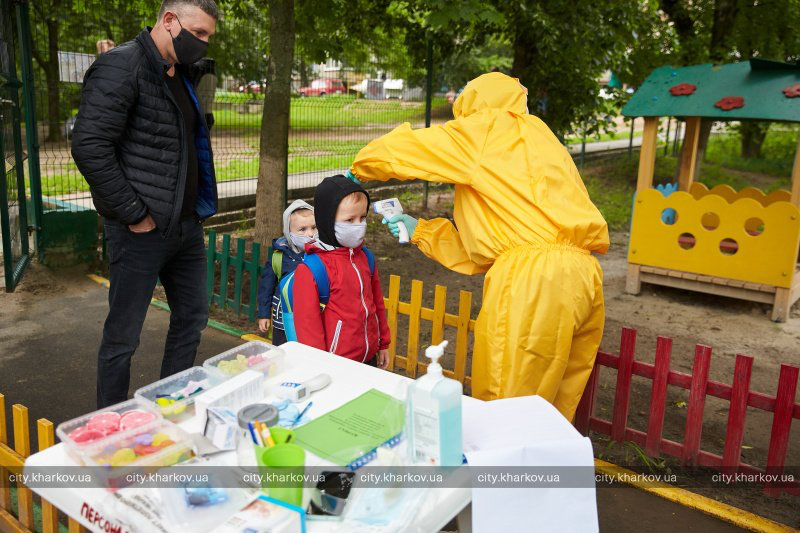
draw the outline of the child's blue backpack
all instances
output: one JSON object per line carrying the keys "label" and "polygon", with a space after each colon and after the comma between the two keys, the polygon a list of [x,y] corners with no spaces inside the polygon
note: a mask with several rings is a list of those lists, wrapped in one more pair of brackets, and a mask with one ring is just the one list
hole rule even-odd
{"label": "child's blue backpack", "polygon": [[[288,341],[297,341],[297,336],[293,318],[293,286],[295,273],[293,272],[279,281],[280,297],[280,302],[283,318],[284,330]],[[319,298],[322,309],[327,305],[330,295],[330,284],[325,265],[318,254],[306,254],[303,262],[311,272],[318,290]],[[374,276],[375,266],[375,259],[373,253],[366,247],[362,247],[368,261],[371,276]]]}

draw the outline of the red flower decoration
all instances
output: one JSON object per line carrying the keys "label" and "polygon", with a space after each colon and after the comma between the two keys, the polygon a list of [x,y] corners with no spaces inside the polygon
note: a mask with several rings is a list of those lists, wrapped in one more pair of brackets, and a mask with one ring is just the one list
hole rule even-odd
{"label": "red flower decoration", "polygon": [[790,86],[783,89],[783,92],[786,98],[793,98],[800,97],[800,84],[797,84]]}
{"label": "red flower decoration", "polygon": [[686,83],[682,83],[677,85],[670,88],[670,92],[673,96],[677,96],[690,95],[694,93],[698,86],[692,84]]}
{"label": "red flower decoration", "polygon": [[719,108],[725,111],[729,111],[738,108],[744,107],[744,97],[732,97],[728,96],[721,99],[715,103],[715,107]]}

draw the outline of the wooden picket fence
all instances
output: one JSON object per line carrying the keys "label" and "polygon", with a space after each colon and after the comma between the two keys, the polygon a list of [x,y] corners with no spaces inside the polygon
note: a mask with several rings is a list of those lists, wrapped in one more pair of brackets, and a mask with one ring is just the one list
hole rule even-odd
{"label": "wooden picket fence", "polygon": [[[443,340],[445,327],[455,328],[455,362],[453,370],[445,370],[446,375],[463,383],[468,389],[471,385],[471,379],[467,374],[467,355],[469,351],[470,332],[474,331],[475,321],[471,318],[472,292],[460,291],[457,314],[446,313],[447,288],[438,284],[435,289],[433,308],[422,307],[423,283],[417,280],[412,280],[410,302],[400,302],[400,277],[392,275],[390,279],[388,295],[384,298],[391,332],[390,369],[403,369],[408,376],[413,377],[427,368],[426,364],[419,361],[421,320],[431,322],[431,344],[438,344]],[[211,229],[208,234],[207,258],[208,262],[208,291],[210,303],[241,315],[246,315],[251,322],[256,320],[259,280],[265,264],[271,257],[272,248],[267,248],[267,252],[262,259],[262,246],[256,242],[251,242],[248,255],[246,239],[238,238],[233,249],[230,235],[223,234],[219,250],[217,233]],[[397,354],[398,315],[408,316],[408,331],[407,348],[404,355]]]}
{"label": "wooden picket fence", "polygon": [[[28,532],[34,530],[34,496],[31,490],[20,483],[16,484],[17,507],[15,516],[12,512],[11,483],[9,481],[9,474],[22,474],[25,459],[31,454],[28,409],[20,404],[15,404],[11,407],[14,432],[14,448],[9,447],[8,439],[5,397],[0,393],[0,466],[0,518],[0,531]],[[46,533],[57,533],[59,529],[59,510],[46,501],[37,497],[40,501],[41,515],[41,532]],[[37,421],[38,450],[41,451],[55,444],[54,424],[46,419],[42,418]],[[68,517],[69,533],[76,533],[86,531],[78,522]]]}
{"label": "wooden picket fence", "polygon": [[[236,239],[235,253],[231,253],[231,237],[228,233],[222,235],[221,249],[217,249],[218,240],[216,231],[210,229],[208,233],[207,258],[208,271],[207,282],[207,292],[209,296],[209,303],[224,309],[229,309],[240,315],[244,313],[250,321],[256,321],[257,305],[257,295],[260,277],[266,261],[271,258],[272,250],[269,246],[263,260],[261,243],[252,241],[249,256],[246,252],[247,240],[240,238]],[[248,273],[248,279],[245,284],[244,274]],[[219,276],[217,276],[217,267],[219,267]],[[232,289],[233,296],[228,296]],[[218,281],[219,288],[215,289]]]}
{"label": "wooden picket fence", "polygon": [[[662,454],[678,458],[686,465],[708,467],[724,472],[754,475],[765,474],[779,476],[783,473],[789,448],[789,442],[792,419],[800,419],[800,405],[795,400],[800,368],[794,365],[781,364],[776,395],[771,396],[749,390],[753,357],[737,354],[732,385],[709,380],[712,348],[702,345],[696,345],[692,374],[670,370],[672,339],[664,337],[658,337],[654,364],[635,360],[636,329],[624,328],[622,332],[619,354],[598,351],[596,363],[576,413],[575,427],[585,435],[591,430],[611,437],[614,442],[632,441],[642,447],[649,456],[658,457]],[[741,462],[741,450],[748,407],[773,413],[771,430],[765,469]],[[700,449],[705,401],[707,397],[720,398],[730,403],[723,455],[711,453]],[[683,444],[662,437],[668,385],[672,385],[689,391],[688,407]],[[647,431],[643,432],[627,427],[632,377],[636,375],[652,381]],[[615,394],[611,420],[599,418],[595,413],[599,375],[603,367],[617,369]],[[765,492],[771,496],[777,496],[784,492],[800,496],[800,486],[782,486],[765,486]]]}

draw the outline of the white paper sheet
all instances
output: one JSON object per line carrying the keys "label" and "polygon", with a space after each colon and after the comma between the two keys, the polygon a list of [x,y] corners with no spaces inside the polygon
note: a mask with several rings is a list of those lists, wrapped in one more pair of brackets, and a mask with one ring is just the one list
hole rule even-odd
{"label": "white paper sheet", "polygon": [[477,533],[501,531],[584,532],[599,531],[593,470],[593,453],[590,439],[581,436],[551,404],[536,396],[482,402],[464,402],[463,431],[465,453],[470,466],[503,466],[558,467],[577,466],[592,467],[580,472],[589,488],[475,488],[472,492],[473,531]]}

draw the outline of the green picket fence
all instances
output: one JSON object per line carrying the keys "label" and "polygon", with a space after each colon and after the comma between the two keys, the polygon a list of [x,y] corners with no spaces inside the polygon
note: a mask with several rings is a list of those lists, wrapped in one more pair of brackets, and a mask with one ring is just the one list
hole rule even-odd
{"label": "green picket fence", "polygon": [[263,258],[261,244],[253,241],[247,251],[247,240],[240,238],[235,239],[235,250],[232,246],[231,234],[222,234],[221,246],[218,250],[218,237],[216,231],[210,230],[208,234],[207,257],[208,269],[207,284],[209,303],[223,309],[228,309],[240,316],[245,314],[250,321],[255,321],[257,312],[257,294],[260,277],[266,261],[271,258],[272,250],[269,246]]}

